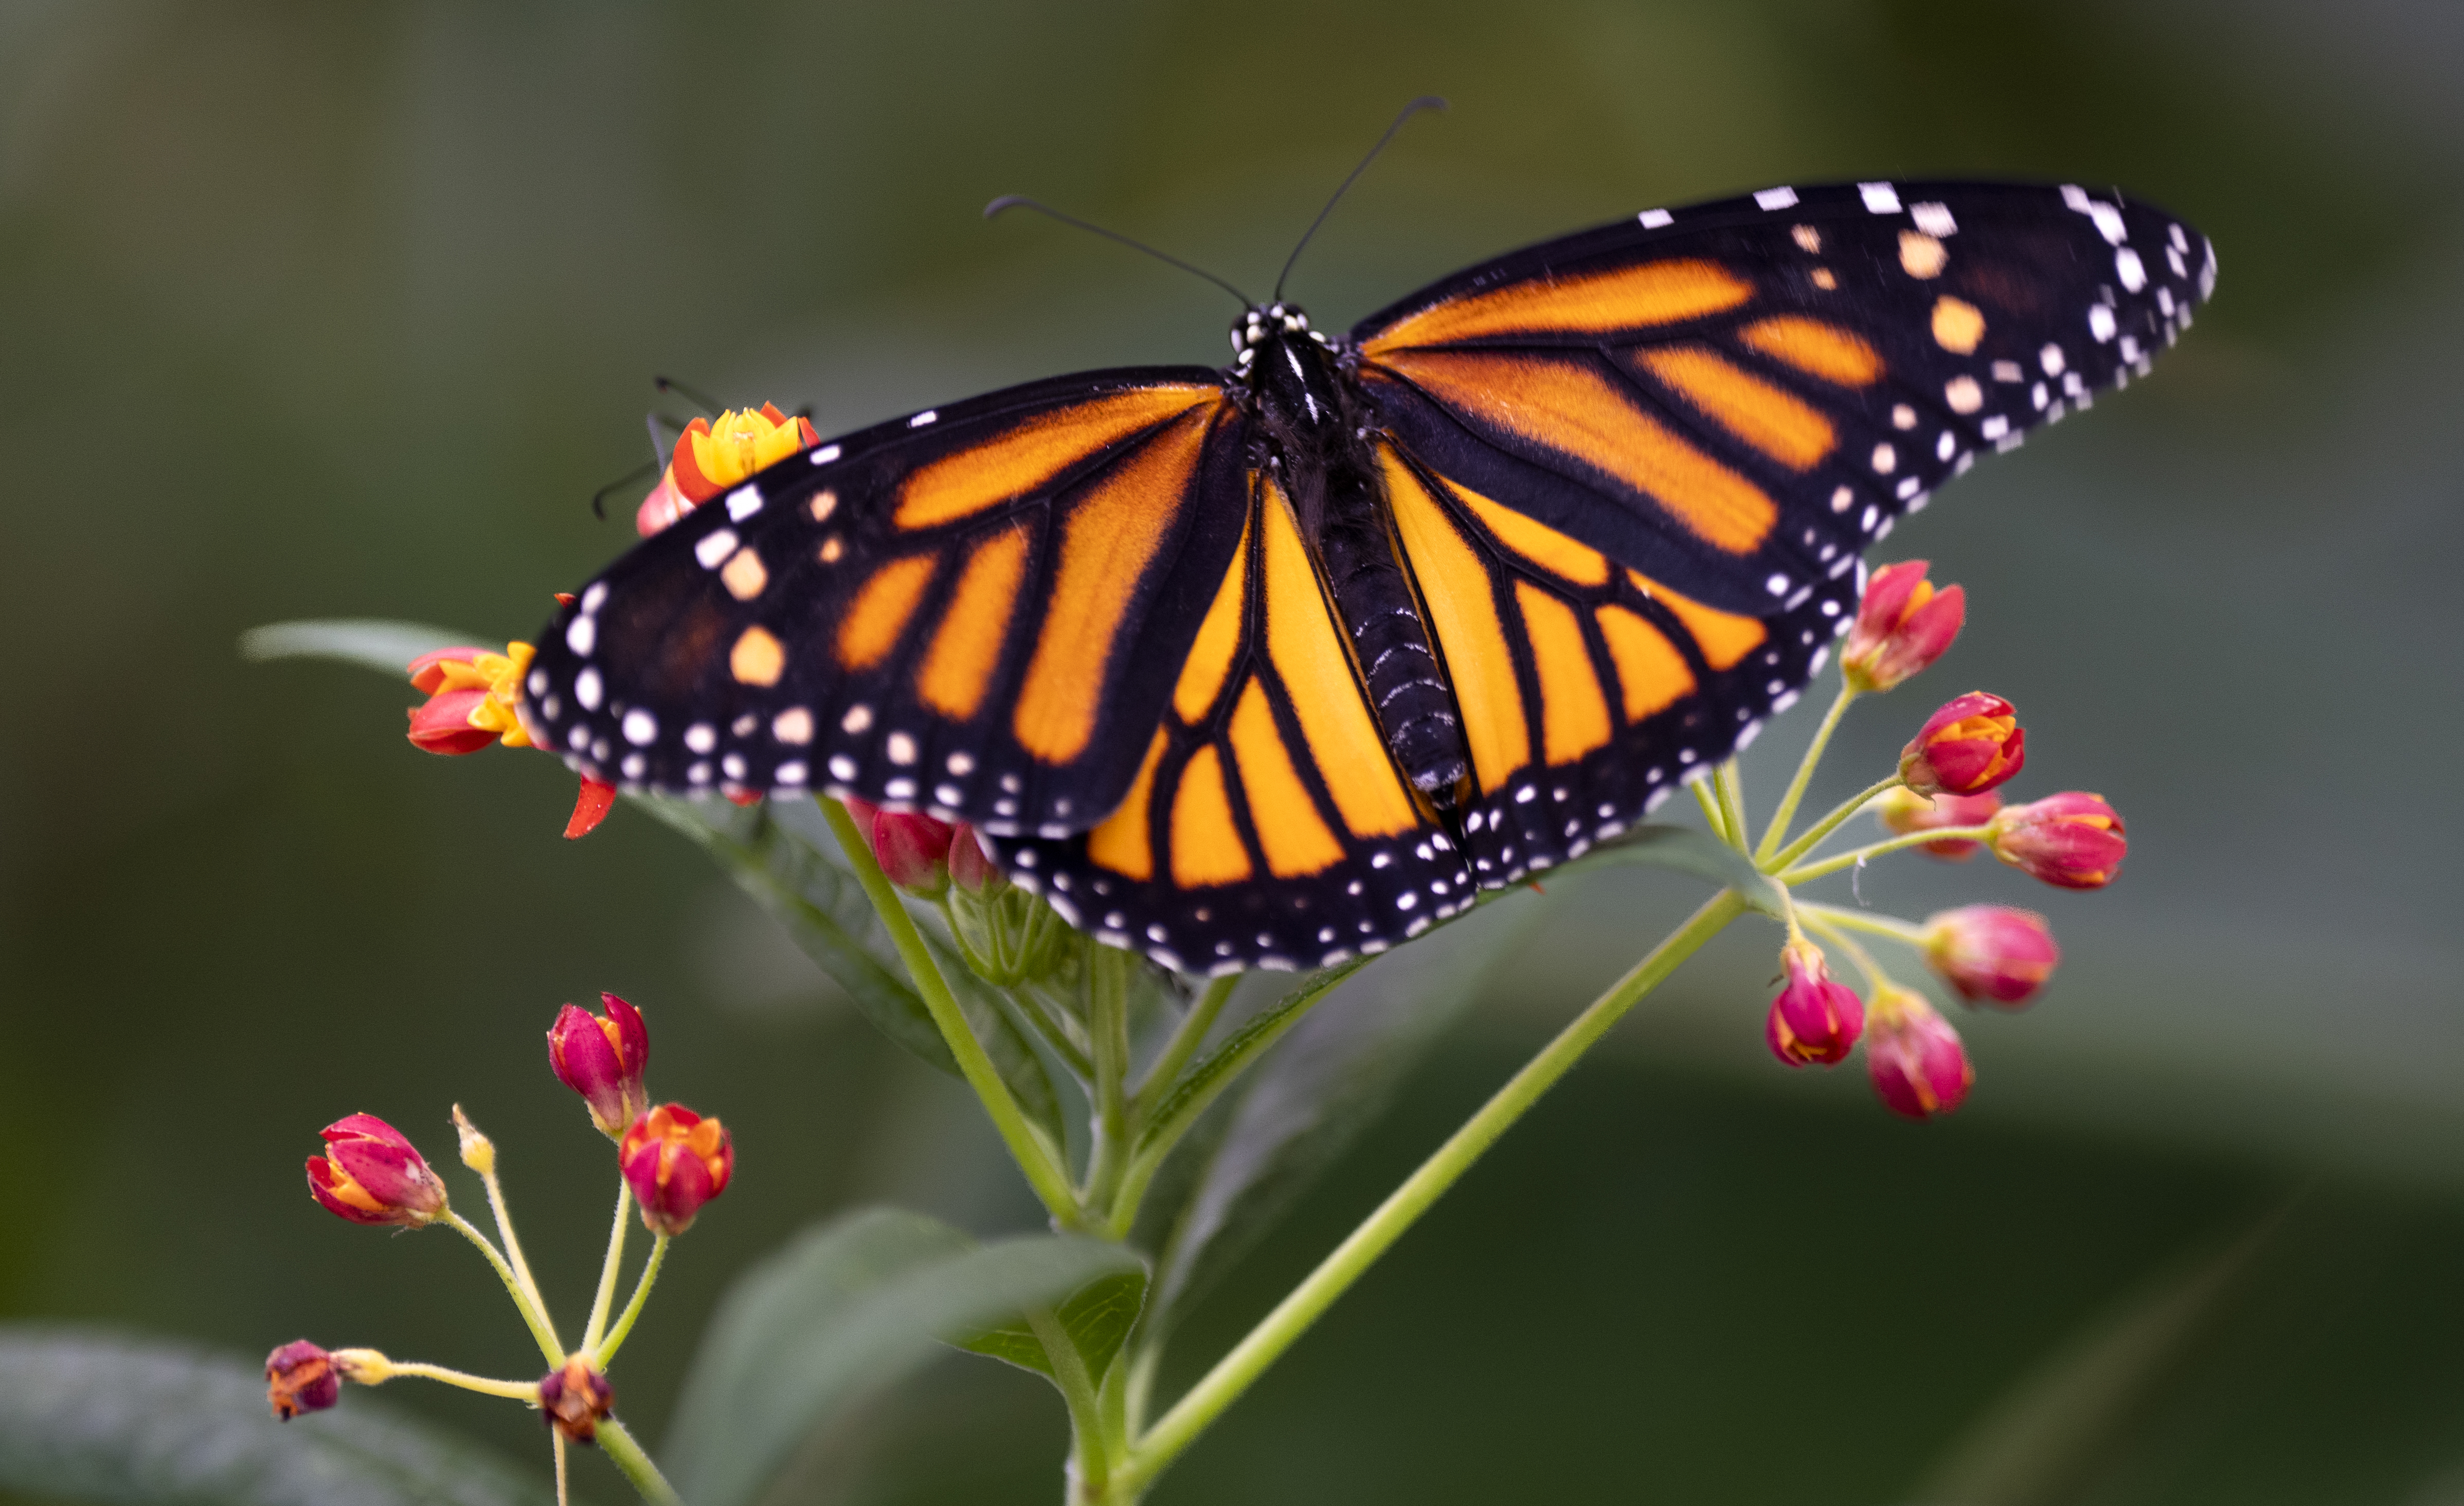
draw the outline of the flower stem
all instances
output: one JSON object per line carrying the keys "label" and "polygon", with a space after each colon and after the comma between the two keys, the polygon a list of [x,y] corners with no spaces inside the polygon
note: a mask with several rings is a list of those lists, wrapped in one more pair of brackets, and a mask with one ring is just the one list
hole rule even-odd
{"label": "flower stem", "polygon": [[1701,808],[1711,833],[1724,842],[1731,841],[1722,808],[1712,790],[1712,776],[1706,773],[1704,777],[1686,781],[1687,786]]}
{"label": "flower stem", "polygon": [[1851,867],[1859,862],[1891,853],[1933,842],[1964,840],[1983,842],[1991,838],[1991,823],[1969,827],[1933,829],[1905,834],[1847,852],[1823,860],[1776,873],[1775,876],[1783,883],[1793,886]]}
{"label": "flower stem", "polygon": [[1126,1088],[1130,1048],[1127,1010],[1127,986],[1131,953],[1100,944],[1090,948],[1088,961],[1088,1018],[1094,1069],[1093,1109],[1084,1207],[1096,1209],[1107,1208],[1132,1149]]}
{"label": "flower stem", "polygon": [[1870,914],[1843,907],[1800,901],[1795,908],[1807,917],[1818,917],[1830,925],[1891,938],[1912,946],[1923,947],[1925,935],[1925,927],[1895,917]]}
{"label": "flower stem", "polygon": [[598,1423],[597,1443],[646,1502],[658,1506],[683,1506],[682,1499],[658,1470],[648,1454],[621,1423],[612,1417]]}
{"label": "flower stem", "polygon": [[1871,990],[1880,990],[1889,984],[1890,980],[1871,954],[1828,915],[1814,915],[1806,918],[1810,927],[1847,953]]}
{"label": "flower stem", "polygon": [[629,1185],[620,1178],[617,1205],[600,1279],[580,1346],[584,1351],[595,1352],[605,1332],[620,1273],[623,1253],[628,1230],[630,1205]]}
{"label": "flower stem", "polygon": [[1768,872],[1776,874],[1797,861],[1872,800],[1902,783],[1900,776],[1894,773],[1869,786],[1834,808],[1800,836],[1774,854],[1758,859],[1758,865]]}
{"label": "flower stem", "polygon": [[373,1351],[344,1350],[335,1352],[336,1358],[346,1362],[342,1372],[355,1384],[374,1386],[403,1377],[430,1380],[473,1392],[537,1404],[539,1389],[537,1381],[506,1381],[483,1377],[427,1362],[392,1361]]}
{"label": "flower stem", "polygon": [[547,1306],[530,1271],[518,1242],[491,1152],[480,1172],[501,1240],[506,1262],[542,1321],[546,1321]]}
{"label": "flower stem", "polygon": [[909,915],[844,806],[828,797],[816,798],[969,1086],[973,1088],[1026,1180],[1059,1224],[1075,1228],[1080,1212],[1066,1173],[1054,1163],[968,1024]]}
{"label": "flower stem", "polygon": [[612,1329],[591,1351],[594,1362],[603,1369],[610,1362],[641,1314],[658,1275],[671,1239],[669,1234],[655,1235],[653,1246],[631,1297]]}
{"label": "flower stem", "polygon": [[1815,772],[1832,738],[1857,693],[1843,681],[1815,731],[1784,795],[1774,810],[1769,828],[1755,854],[1757,862],[1768,860],[1783,842]]}
{"label": "flower stem", "polygon": [[1189,1059],[1200,1048],[1242,976],[1236,973],[1212,979],[1151,1067],[1132,1104],[1132,1119],[1142,1124],[1173,1084]]}
{"label": "flower stem", "polygon": [[1141,1438],[1111,1480],[1116,1494],[1131,1497],[1160,1473],[1235,1400],[1545,1093],[1631,1008],[1746,908],[1736,892],[1724,889],[1575,1018],[1403,1183]]}
{"label": "flower stem", "polygon": [[551,1368],[561,1365],[566,1356],[543,1307],[526,1291],[509,1263],[483,1232],[449,1208],[438,1218],[460,1232],[482,1251],[503,1283]]}
{"label": "flower stem", "polygon": [[1741,852],[1748,851],[1749,843],[1749,824],[1745,809],[1741,775],[1736,759],[1732,757],[1721,763],[1712,776],[1727,828],[1727,841]]}
{"label": "flower stem", "polygon": [[1056,1384],[1061,1390],[1072,1423],[1071,1501],[1102,1501],[1110,1499],[1111,1473],[1113,1461],[1103,1424],[1100,1398],[1079,1350],[1049,1308],[1040,1307],[1027,1311],[1028,1323],[1046,1354]]}

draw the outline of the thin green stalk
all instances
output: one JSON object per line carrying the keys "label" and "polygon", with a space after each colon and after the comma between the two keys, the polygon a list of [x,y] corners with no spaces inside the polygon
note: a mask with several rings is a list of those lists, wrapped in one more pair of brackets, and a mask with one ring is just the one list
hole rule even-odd
{"label": "thin green stalk", "polygon": [[1701,808],[1711,833],[1724,842],[1732,841],[1722,808],[1711,787],[1714,775],[1707,774],[1685,782]]}
{"label": "thin green stalk", "polygon": [[1810,916],[1805,919],[1811,928],[1847,953],[1864,980],[1869,991],[1880,990],[1891,982],[1870,953],[1832,919],[1822,916]]}
{"label": "thin green stalk", "polygon": [[661,1269],[672,1236],[660,1234],[655,1236],[652,1250],[638,1279],[634,1293],[612,1329],[591,1351],[594,1361],[602,1369],[605,1368],[629,1334],[644,1308]]}
{"label": "thin green stalk", "polygon": [[1970,827],[1935,829],[1904,834],[1838,854],[1821,861],[1781,871],[1774,875],[1781,882],[1793,886],[1853,866],[1861,861],[1931,842],[1956,840],[1986,841],[1992,831],[1990,823]]}
{"label": "thin green stalk", "polygon": [[1736,759],[1732,757],[1721,763],[1712,777],[1727,825],[1728,843],[1742,853],[1749,847],[1749,826],[1745,808],[1741,775]]}
{"label": "thin green stalk", "polygon": [[1115,1490],[1130,1497],[1154,1480],[1339,1296],[1632,1007],[1746,908],[1736,892],[1724,889],[1573,1021],[1504,1086],[1143,1435],[1113,1477]]}
{"label": "thin green stalk", "polygon": [[968,1084],[973,1088],[1027,1181],[1055,1219],[1066,1227],[1075,1227],[1081,1215],[1065,1172],[1057,1166],[970,1028],[909,915],[844,806],[828,797],[816,798]]}
{"label": "thin green stalk", "polygon": [[[530,1271],[518,1242],[495,1166],[492,1145],[478,1167],[502,1243],[504,1256],[515,1277],[544,1320],[547,1309],[544,1299]],[[465,1122],[456,1104],[457,1124]]]}
{"label": "thin green stalk", "polygon": [[392,1361],[373,1351],[343,1350],[334,1352],[347,1379],[361,1384],[379,1385],[400,1377],[430,1380],[477,1393],[533,1403],[539,1401],[538,1382],[496,1380],[426,1362]]}
{"label": "thin green stalk", "polygon": [[1770,826],[1755,853],[1758,862],[1769,859],[1784,840],[1815,769],[1856,693],[1844,679],[1800,761],[1793,778],[1774,811]]}
{"label": "thin green stalk", "polygon": [[1902,783],[1900,776],[1895,773],[1876,783],[1835,808],[1804,833],[1775,854],[1758,860],[1758,865],[1768,872],[1776,874],[1796,862],[1874,799]]}
{"label": "thin green stalk", "polygon": [[551,1368],[561,1365],[567,1357],[542,1306],[526,1291],[505,1257],[480,1230],[449,1208],[438,1216],[440,1221],[456,1229],[479,1249],[498,1274]]}
{"label": "thin green stalk", "polygon": [[1925,935],[1925,927],[1895,917],[1872,914],[1843,907],[1800,901],[1794,907],[1800,914],[1818,918],[1832,925],[1891,938],[1912,946],[1923,946]]}
{"label": "thin green stalk", "polygon": [[568,1451],[566,1441],[562,1433],[551,1428],[552,1454],[557,1506],[569,1506]]}
{"label": "thin green stalk", "polygon": [[596,1441],[643,1499],[656,1506],[683,1506],[682,1499],[658,1470],[648,1454],[623,1425],[613,1417],[599,1422]]}
{"label": "thin green stalk", "polygon": [[1129,952],[1098,944],[1090,949],[1088,962],[1089,1027],[1095,1072],[1085,1206],[1095,1210],[1107,1208],[1132,1147],[1126,1085],[1130,1052],[1127,998]]}
{"label": "thin green stalk", "polygon": [[1141,1125],[1174,1084],[1183,1067],[1201,1045],[1239,983],[1240,973],[1212,978],[1151,1067],[1132,1104],[1132,1119]]}
{"label": "thin green stalk", "polygon": [[1367,963],[1362,958],[1329,970],[1304,994],[1288,999],[1268,1013],[1242,1025],[1177,1091],[1167,1094],[1157,1107],[1158,1118],[1144,1127],[1111,1202],[1103,1233],[1115,1240],[1127,1238],[1147,1185],[1178,1141],[1230,1084],[1342,982]]}
{"label": "thin green stalk", "polygon": [[1006,991],[1008,999],[1027,1024],[1081,1082],[1092,1082],[1094,1068],[1086,1047],[1074,1037],[1045,1001],[1033,988],[1022,986]]}
{"label": "thin green stalk", "polygon": [[583,1351],[596,1352],[612,1305],[629,1224],[630,1201],[629,1186],[621,1178],[612,1227],[603,1264],[603,1270],[580,1346]]}
{"label": "thin green stalk", "polygon": [[1055,1380],[1064,1397],[1072,1424],[1072,1501],[1110,1501],[1112,1460],[1103,1424],[1101,1402],[1081,1354],[1050,1309],[1040,1307],[1027,1311],[1028,1323],[1047,1355]]}

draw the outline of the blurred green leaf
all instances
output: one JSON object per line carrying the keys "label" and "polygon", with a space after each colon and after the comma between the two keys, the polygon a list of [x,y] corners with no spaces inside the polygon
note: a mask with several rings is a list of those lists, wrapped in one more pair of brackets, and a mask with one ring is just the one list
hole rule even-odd
{"label": "blurred green leaf", "polygon": [[[1089,1376],[1101,1377],[1136,1321],[1147,1286],[1147,1274],[1142,1271],[1108,1273],[1088,1283],[1054,1308],[1053,1316],[1079,1352]],[[959,1346],[1048,1377],[1054,1375],[1047,1352],[1030,1325],[1021,1318],[957,1340]]]}
{"label": "blurred green leaf", "polygon": [[1701,829],[1647,824],[1564,865],[1548,876],[1553,878],[1573,871],[1631,864],[1664,868],[1686,873],[1737,892],[1750,909],[1784,919],[1790,906],[1785,887],[1758,870],[1746,855]]}
{"label": "blurred green leaf", "polygon": [[721,1302],[688,1373],[665,1459],[679,1492],[695,1506],[749,1506],[811,1434],[858,1399],[900,1378],[933,1356],[947,1336],[982,1333],[1025,1309],[1062,1301],[1103,1276],[1141,1273],[1134,1254],[1121,1247],[1080,1238],[1035,1234],[978,1247],[963,1233],[922,1215],[890,1208],[851,1213],[814,1228],[739,1279]]}
{"label": "blurred green leaf", "polygon": [[2111,1452],[2147,1396],[2181,1362],[2236,1280],[2283,1222],[2288,1203],[2226,1246],[2178,1265],[2088,1325],[1995,1398],[1940,1459],[1913,1499],[1928,1506],[2043,1506],[2078,1498],[2085,1476]]}
{"label": "blurred green leaf", "polygon": [[1161,1342],[1169,1324],[1267,1231],[1363,1129],[1383,1113],[1394,1090],[1433,1042],[1478,995],[1486,974],[1485,959],[1507,952],[1541,912],[1528,904],[1502,913],[1491,908],[1380,958],[1301,1021],[1219,1111],[1218,1132],[1182,1148],[1182,1174],[1153,1188],[1140,1232],[1160,1244],[1146,1342]]}
{"label": "blurred green leaf", "polygon": [[353,663],[401,679],[411,660],[439,648],[466,645],[491,646],[491,640],[485,634],[468,635],[424,624],[375,619],[296,620],[263,626],[243,632],[238,643],[243,658],[258,662],[296,657],[324,658]]}
{"label": "blurred green leaf", "polygon": [[13,1326],[0,1329],[0,1488],[52,1498],[187,1506],[546,1506],[555,1499],[542,1469],[535,1479],[477,1445],[429,1425],[412,1423],[352,1386],[339,1408],[282,1424],[270,1416],[262,1363],[198,1352],[177,1344],[92,1332]]}

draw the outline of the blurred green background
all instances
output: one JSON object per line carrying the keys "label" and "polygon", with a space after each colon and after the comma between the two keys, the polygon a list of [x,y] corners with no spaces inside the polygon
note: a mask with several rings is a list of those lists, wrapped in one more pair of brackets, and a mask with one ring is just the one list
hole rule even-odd
{"label": "blurred green background", "polygon": [[[2000,869],[1893,863],[1863,876],[1864,898],[1909,915],[1975,897],[2047,910],[2070,961],[2027,1014],[1963,1019],[1979,1071],[1969,1108],[1922,1128],[1888,1118],[1857,1076],[1785,1074],[1758,1041],[1774,936],[1742,925],[1611,1039],[1164,1481],[1158,1502],[1920,1502],[1956,1492],[2032,1383],[2238,1240],[2241,1257],[2117,1401],[1994,1500],[2464,1503],[2464,1013],[2455,869],[2464,420],[2464,11],[2448,3],[1679,4],[663,6],[634,3],[295,5],[9,0],[0,10],[0,634],[12,651],[0,770],[0,1314],[159,1329],[253,1355],[297,1336],[522,1374],[526,1341],[482,1266],[450,1237],[385,1238],[317,1211],[297,1169],[328,1118],[379,1112],[446,1157],[454,1100],[494,1134],[550,1298],[577,1309],[595,1271],[610,1191],[604,1147],[546,1072],[540,1035],[559,1003],[612,986],[649,1009],[659,1092],[726,1117],[741,1154],[737,1186],[683,1246],[620,1372],[627,1414],[654,1440],[702,1318],[730,1275],[816,1214],[871,1199],[923,1207],[988,1234],[1036,1220],[969,1097],[887,1044],[681,841],[629,811],[580,845],[558,839],[572,779],[543,757],[426,758],[400,738],[407,689],[333,666],[241,664],[236,634],[283,617],[403,616],[519,637],[631,532],[590,516],[591,491],[641,460],[654,371],[741,400],[810,401],[825,432],[1071,366],[1221,359],[1228,304],[1199,281],[1044,221],[977,218],[989,196],[1025,190],[1256,285],[1402,100],[1439,91],[1455,110],[1414,122],[1331,221],[1292,283],[1321,323],[1340,325],[1464,261],[1643,208],[1793,181],[1986,173],[2123,185],[2188,215],[2220,249],[2220,292],[2155,379],[1980,470],[1886,544],[1970,589],[1970,631],[1935,678],[1857,712],[1831,768],[1837,795],[1872,778],[1937,694],[1983,684],[2027,710],[2035,761],[2014,794],[2097,789],[2129,817],[2134,855],[2111,891],[2057,895]],[[1693,902],[1686,881],[1628,871],[1509,900],[1539,915],[1395,1112],[1185,1332],[1177,1365],[1193,1375],[1551,1030]],[[1026,1375],[957,1356],[876,1405],[848,1455],[798,1500],[1048,1501],[1064,1440],[1059,1404]],[[537,1425],[502,1403],[400,1385],[388,1396],[539,1458]],[[1749,784],[1767,807],[1809,710],[1756,745]]]}

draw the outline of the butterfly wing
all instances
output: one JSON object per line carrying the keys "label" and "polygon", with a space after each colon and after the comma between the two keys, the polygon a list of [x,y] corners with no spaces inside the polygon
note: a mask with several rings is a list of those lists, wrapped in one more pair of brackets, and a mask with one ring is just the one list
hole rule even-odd
{"label": "butterfly wing", "polygon": [[1120,803],[1243,528],[1243,426],[1214,371],[1177,368],[1102,371],[1022,387],[865,430],[780,461],[637,546],[584,587],[544,632],[520,705],[533,741],[611,782],[675,792],[826,788],[972,821],[991,831],[1080,831]]}
{"label": "butterfly wing", "polygon": [[1111,944],[1139,948],[1177,970],[1318,965],[1382,949],[1468,906],[1474,890],[1462,854],[1396,764],[1324,580],[1304,540],[1292,504],[1270,476],[1252,477],[1238,550],[1216,589],[1190,652],[1173,661],[1177,676],[1126,800],[1103,824],[1076,838],[995,838],[995,854],[1021,883],[1037,888],[1068,919]]}
{"label": "butterfly wing", "polygon": [[2163,210],[2066,187],[1869,183],[1764,193],[1631,220],[1524,250],[1444,281],[1368,320],[1353,332],[1359,377],[1388,436],[1388,472],[1406,562],[1428,601],[1474,748],[1480,805],[1465,817],[1471,857],[1484,883],[1507,882],[1617,831],[1686,775],[1717,763],[1795,696],[1854,613],[1862,551],[1953,474],[2145,371],[2212,288],[2215,261],[2206,239]]}

